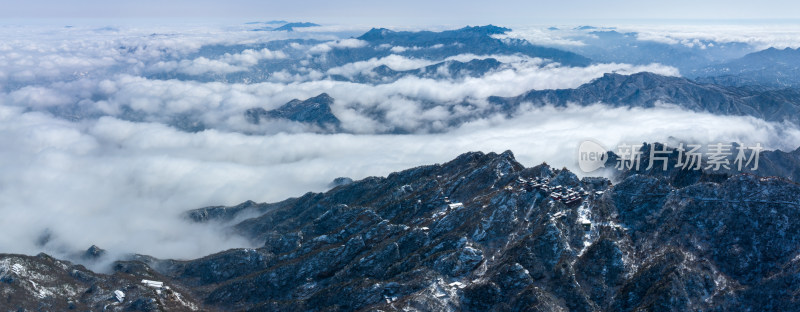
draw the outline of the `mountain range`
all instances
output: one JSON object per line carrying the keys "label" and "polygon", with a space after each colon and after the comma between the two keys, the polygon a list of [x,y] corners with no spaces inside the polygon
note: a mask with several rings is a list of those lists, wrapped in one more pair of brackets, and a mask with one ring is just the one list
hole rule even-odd
{"label": "mountain range", "polygon": [[[666,76],[645,72],[628,75],[608,73],[574,89],[542,90],[532,90],[514,97],[488,97],[489,105],[486,110],[458,120],[451,121],[454,126],[467,121],[484,117],[489,114],[500,113],[512,117],[519,113],[520,106],[527,103],[536,106],[552,105],[558,107],[565,107],[570,104],[586,106],[600,103],[616,107],[643,108],[671,105],[697,112],[704,112],[718,115],[741,116],[750,116],[773,122],[786,122],[800,126],[800,89],[779,89],[757,90],[741,87],[731,87],[693,81],[687,78]],[[267,111],[262,108],[253,108],[245,111],[246,121],[258,125],[264,117],[289,120],[311,125],[324,132],[343,132],[340,122],[330,108],[335,100],[326,94],[300,101],[296,99],[273,111]],[[466,70],[478,68],[482,69],[500,65],[489,59],[467,63],[445,63],[433,65],[431,70],[415,71],[416,74],[429,73],[444,66]],[[401,74],[385,67],[380,70],[388,76]],[[378,121],[383,117],[379,111],[370,112],[370,117]],[[412,129],[394,129],[394,133],[404,133]]]}
{"label": "mountain range", "polygon": [[732,86],[744,86],[777,89],[800,87],[800,49],[785,48],[783,49],[769,48],[764,50],[748,54],[741,58],[724,63],[707,67],[692,74],[700,81]]}
{"label": "mountain range", "polygon": [[[357,180],[341,177],[331,182],[328,190],[270,203],[247,201],[231,206],[207,206],[183,212],[183,222],[223,229],[224,234],[245,238],[255,247],[224,250],[196,259],[164,259],[138,254],[115,258],[98,245],[74,253],[74,260],[87,264],[111,263],[107,272],[94,272],[81,265],[47,255],[0,254],[0,311],[568,311],[800,311],[800,151],[762,151],[755,170],[696,170],[679,167],[681,152],[658,143],[644,144],[640,150],[643,164],[650,162],[650,151],[665,150],[667,167],[615,169],[620,156],[608,150],[602,177],[583,176],[545,163],[525,168],[510,151],[499,153],[467,152],[450,161]],[[639,34],[581,25],[571,30],[585,32],[580,44],[569,47],[543,46],[509,36],[512,29],[488,25],[441,31],[396,31],[380,27],[340,40],[291,39],[233,45],[211,44],[179,56],[185,61],[247,58],[238,54],[246,49],[280,51],[283,56],[259,59],[248,70],[220,73],[152,72],[141,80],[175,79],[237,84],[232,90],[246,90],[251,82],[270,82],[276,75],[317,77],[324,84],[364,84],[375,87],[408,78],[461,81],[510,68],[503,56],[540,58],[543,66],[585,67],[605,62],[660,63],[679,68],[684,77],[643,72],[627,75],[611,72],[573,89],[530,90],[514,96],[446,101],[418,100],[420,108],[443,107],[440,122],[449,129],[473,120],[516,116],[528,107],[606,104],[611,107],[646,109],[668,106],[716,115],[752,117],[793,128],[800,126],[800,48],[754,50],[747,44],[699,40],[674,44],[639,39]],[[240,129],[266,128],[279,123],[298,125],[306,132],[341,133],[349,131],[336,114],[339,103],[326,92],[316,92],[269,108],[254,95],[231,121],[242,122]],[[134,106],[178,104],[133,100],[120,105],[117,118],[137,122],[158,122],[189,132],[206,130],[211,119],[200,119],[188,112],[150,116]],[[331,70],[358,62],[373,63],[392,54],[420,62],[418,68],[398,69],[385,64],[341,73]],[[72,121],[108,114],[73,104],[40,108],[55,116],[76,116]],[[269,35],[284,36],[296,28],[320,25],[275,21],[251,23],[256,31],[286,31]],[[375,105],[357,112],[383,125],[387,112]],[[413,129],[396,126],[376,135],[424,132],[416,123]],[[97,93],[90,101],[109,101],[114,95]],[[464,61],[453,56],[470,54],[476,58]],[[29,123],[36,123],[40,114],[28,114]],[[179,61],[178,56],[166,56],[158,61]],[[121,46],[119,54],[138,53]],[[464,113],[455,117],[446,114],[457,110]]]}
{"label": "mountain range", "polygon": [[465,62],[454,60],[450,60],[441,62],[416,69],[398,71],[393,69],[387,65],[380,65],[372,69],[366,73],[362,73],[352,76],[347,76],[335,74],[329,77],[334,80],[373,84],[390,83],[407,76],[431,79],[465,78],[470,77],[480,77],[492,71],[503,68],[503,63],[494,58],[486,58],[484,59],[475,59]]}
{"label": "mountain range", "polygon": [[[591,60],[578,54],[558,49],[534,45],[525,40],[515,39],[502,40],[492,37],[511,31],[511,29],[492,25],[468,27],[440,32],[424,31],[394,31],[383,28],[375,28],[356,38],[368,42],[373,46],[379,46],[385,44],[392,46],[415,47],[420,47],[428,49],[410,49],[400,53],[401,55],[431,59],[443,58],[449,56],[468,53],[476,55],[509,54],[519,54],[551,60],[565,65],[576,66],[585,66],[591,64]],[[353,51],[339,51],[346,55]]]}
{"label": "mountain range", "polygon": [[786,121],[800,126],[800,90],[792,89],[769,90],[765,91],[723,86],[696,82],[685,78],[664,76],[646,72],[629,75],[609,73],[575,89],[545,90],[532,90],[518,96],[508,98],[490,97],[489,101],[497,106],[498,111],[513,112],[523,103],[530,103],[536,106],[551,105],[564,107],[569,104],[586,105],[602,103],[617,107],[633,107],[650,108],[664,104],[672,104],[692,111],[712,113],[718,115],[751,116],[765,120],[781,122]]}
{"label": "mountain range", "polygon": [[335,132],[340,131],[340,120],[332,113],[331,109],[334,99],[324,93],[317,96],[302,101],[297,99],[290,101],[278,108],[268,111],[259,107],[246,110],[244,114],[246,120],[250,123],[258,125],[262,122],[262,119],[280,119],[298,122],[310,125],[315,126],[322,131]]}
{"label": "mountain range", "polygon": [[[509,151],[500,154],[466,153],[447,163],[424,166],[340,185],[324,193],[312,193],[272,204],[248,202],[232,207],[209,207],[186,212],[189,222],[229,224],[230,230],[262,244],[257,249],[233,249],[193,260],[163,260],[140,255],[113,264],[113,275],[98,274],[48,256],[0,255],[0,279],[10,308],[53,310],[70,306],[80,309],[113,308],[146,311],[162,309],[189,310],[193,307],[204,310],[291,311],[457,310],[506,311],[531,310],[556,311],[726,310],[794,310],[800,285],[796,250],[800,249],[800,221],[793,217],[800,206],[800,186],[787,179],[736,173],[720,178],[702,178],[680,185],[674,171],[666,175],[641,172],[625,174],[617,184],[605,178],[577,178],[574,173],[543,164],[525,169]],[[124,291],[125,300],[119,301],[114,290]]]}
{"label": "mountain range", "polygon": [[[539,58],[569,66],[586,66],[593,63],[589,58],[562,49],[540,46],[521,39],[499,39],[494,36],[506,33],[512,29],[489,25],[485,25],[436,32],[432,31],[395,31],[383,28],[374,28],[353,39],[362,40],[367,45],[331,49],[325,53],[325,57],[306,64],[302,68],[298,67],[298,61],[309,57],[305,51],[293,47],[299,45],[311,46],[328,43],[327,41],[311,39],[299,39],[277,40],[255,44],[221,45],[209,45],[201,47],[198,51],[182,57],[215,59],[226,54],[235,54],[247,49],[257,50],[266,49],[283,52],[287,57],[260,61],[249,70],[223,74],[212,73],[200,74],[190,74],[172,71],[153,73],[147,76],[154,79],[172,79],[205,81],[254,82],[266,81],[276,72],[285,71],[292,74],[306,73],[310,69],[325,72],[329,69],[351,63],[395,55],[411,58],[425,59],[442,62],[449,57],[465,54],[482,55],[521,55]],[[296,23],[287,23],[288,26],[297,27]]]}
{"label": "mountain range", "polygon": [[[627,76],[611,73],[574,89],[562,90],[534,90],[509,98],[489,97],[490,106],[477,109],[468,99],[437,103],[415,98],[406,98],[411,101],[420,102],[423,107],[445,106],[448,111],[458,111],[460,116],[435,121],[448,129],[467,122],[500,114],[514,117],[521,103],[530,102],[539,105],[551,104],[561,106],[571,103],[589,105],[600,102],[619,107],[652,107],[658,104],[672,104],[694,111],[726,115],[751,116],[771,121],[799,124],[797,105],[800,99],[797,63],[798,49],[768,49],[754,52],[748,44],[708,41],[674,44],[641,39],[637,33],[587,27],[580,28],[586,35],[574,39],[586,44],[567,47],[549,47],[507,37],[512,29],[490,25],[439,31],[397,31],[384,28],[374,28],[348,40],[358,40],[358,44],[345,48],[337,47],[335,42],[312,39],[275,40],[262,43],[229,45],[206,45],[184,57],[214,59],[239,53],[244,50],[261,50],[280,51],[285,57],[260,60],[247,70],[225,73],[188,74],[178,71],[159,72],[146,75],[151,79],[170,79],[247,84],[268,81],[282,75],[301,77],[311,72],[318,76],[309,79],[330,80],[372,85],[387,84],[409,77],[457,82],[469,78],[480,78],[495,71],[513,69],[512,64],[504,63],[502,56],[542,58],[543,66],[565,66],[580,67],[607,62],[624,62],[634,64],[649,64],[656,62],[680,68],[684,78],[643,73]],[[201,131],[214,126],[192,116],[196,111],[187,113],[158,116],[159,120],[185,131]],[[309,124],[314,132],[346,132],[336,120],[335,114],[327,112],[322,115],[322,124],[308,117],[303,120],[281,117],[270,119],[285,119]],[[65,105],[47,108],[53,114],[81,118],[97,118],[106,112],[87,111],[78,105]],[[415,60],[427,60],[429,65],[408,69],[393,68],[394,64],[382,64],[379,59],[393,55]],[[374,102],[359,112],[379,124],[386,124],[385,112]],[[399,125],[382,127],[381,133],[412,133],[445,131],[440,127],[435,129],[403,128]],[[147,118],[146,114],[123,104],[119,118],[140,122]],[[329,50],[320,56],[300,47],[314,47],[328,45]],[[246,113],[249,123],[258,124],[254,114],[265,113],[254,107]],[[360,62],[377,65],[350,71],[341,68]],[[460,55],[474,55],[474,60],[450,59]]]}
{"label": "mountain range", "polygon": [[641,33],[628,31],[624,32],[613,29],[586,26],[575,29],[584,31],[583,35],[578,35],[567,38],[584,43],[579,45],[559,46],[559,48],[585,56],[598,63],[625,63],[642,65],[656,63],[675,67],[688,76],[692,77],[690,73],[709,66],[738,58],[755,51],[750,45],[740,42],[734,42],[718,41],[707,39],[692,40],[687,42],[665,42],[661,40],[647,40]]}

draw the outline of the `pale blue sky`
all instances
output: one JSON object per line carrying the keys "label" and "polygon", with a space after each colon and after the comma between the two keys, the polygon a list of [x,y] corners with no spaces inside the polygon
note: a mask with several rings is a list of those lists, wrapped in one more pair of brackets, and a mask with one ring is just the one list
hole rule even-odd
{"label": "pale blue sky", "polygon": [[544,22],[595,20],[642,20],[651,19],[696,20],[773,19],[800,19],[800,2],[791,0],[753,1],[723,0],[631,1],[627,0],[521,1],[517,0],[505,1],[435,1],[425,0],[386,1],[344,0],[339,1],[323,0],[297,1],[232,0],[220,1],[198,0],[119,0],[115,1],[101,0],[33,0],[21,1],[0,0],[0,18],[157,18],[168,17],[191,18],[236,18],[301,20],[328,23],[416,24],[482,24],[489,23],[512,24],[535,24],[539,21]]}

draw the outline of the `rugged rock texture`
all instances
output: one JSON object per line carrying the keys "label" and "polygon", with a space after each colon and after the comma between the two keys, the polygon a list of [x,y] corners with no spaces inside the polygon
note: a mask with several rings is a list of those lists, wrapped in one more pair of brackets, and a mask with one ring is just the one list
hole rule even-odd
{"label": "rugged rock texture", "polygon": [[[720,183],[732,176],[743,173],[769,177],[776,177],[790,180],[795,182],[800,181],[800,148],[790,152],[785,152],[778,150],[763,150],[759,154],[757,167],[752,163],[748,165],[742,164],[742,170],[739,170],[738,165],[735,161],[735,157],[738,152],[736,143],[731,143],[731,155],[725,157],[729,164],[730,168],[708,169],[708,158],[704,156],[700,171],[681,166],[689,162],[685,154],[681,156],[675,145],[665,147],[662,143],[644,143],[639,150],[641,154],[639,168],[624,168],[624,170],[615,169],[616,179],[621,180],[635,174],[642,174],[652,176],[660,176],[668,179],[670,184],[677,187],[682,187],[701,182],[713,182]],[[617,168],[619,156],[609,150],[606,168]],[[659,157],[668,157],[667,170],[663,170],[663,162]],[[655,151],[653,163],[653,167],[648,169],[650,162],[651,150]],[[678,157],[681,157],[682,165],[678,165]],[[660,151],[669,151],[669,154],[660,154]],[[751,156],[752,151],[747,151],[746,157]]]}
{"label": "rugged rock texture", "polygon": [[[679,186],[673,174],[631,173],[616,186],[601,178],[578,179],[572,173],[543,165],[524,169],[509,152],[501,154],[467,153],[448,163],[411,169],[381,178],[370,178],[335,188],[324,194],[310,194],[280,203],[242,209],[237,214],[253,209],[262,215],[236,224],[233,229],[265,244],[257,250],[233,250],[192,261],[149,261],[161,272],[191,288],[206,304],[223,309],[296,311],[301,310],[347,311],[352,310],[481,310],[502,311],[525,310],[557,311],[710,310],[794,310],[800,285],[795,258],[800,244],[800,222],[794,218],[800,204],[800,186],[786,180],[737,173],[713,183],[699,178]],[[554,193],[527,181],[544,181],[548,188],[584,189],[581,202],[570,204],[552,198]]]}
{"label": "rugged rock texture", "polygon": [[[311,193],[274,204],[245,203],[232,207],[209,207],[188,212],[187,216],[197,222],[227,222],[231,229],[264,245],[256,249],[233,249],[191,261],[162,260],[141,256],[115,265],[115,275],[94,277],[109,280],[103,290],[122,286],[124,277],[159,279],[181,290],[184,298],[199,298],[206,310],[297,311],[660,311],[798,310],[800,242],[800,186],[788,180],[735,173],[711,178],[678,178],[682,170],[659,173],[652,171],[626,172],[617,185],[604,178],[577,178],[572,172],[543,165],[524,169],[509,150],[501,154],[467,153],[448,163],[414,168],[384,177],[373,177],[336,187],[325,193]],[[128,295],[131,309],[148,305],[149,297],[133,292]],[[66,284],[89,285],[65,273],[56,276]],[[30,276],[2,282],[28,288]],[[109,296],[92,299],[71,299],[93,307]],[[54,260],[41,270],[55,270]],[[14,303],[36,310],[34,303]],[[15,302],[24,297],[5,295]],[[66,295],[51,295],[63,302]],[[14,262],[22,257],[4,256]],[[44,261],[29,257],[25,261]]]}
{"label": "rugged rock texture", "polygon": [[762,154],[759,164],[758,174],[765,176],[773,176],[791,179],[793,181],[800,182],[800,148],[790,152],[784,152],[779,150],[773,151],[767,151]]}
{"label": "rugged rock texture", "polygon": [[114,268],[116,272],[112,275],[98,274],[90,271],[81,266],[58,260],[44,254],[31,256],[0,254],[0,310],[5,311],[190,311],[206,310],[203,304],[194,298],[180,285],[169,282],[164,283],[166,287],[156,289],[142,284],[141,279],[165,281],[168,279],[139,262],[118,262]]}
{"label": "rugged rock texture", "polygon": [[334,99],[325,93],[319,95],[302,101],[297,99],[291,101],[276,109],[268,111],[262,108],[253,108],[245,111],[245,117],[248,122],[255,124],[259,124],[264,119],[283,119],[316,126],[320,129],[331,131],[338,131],[340,128],[340,120],[332,113],[331,109]]}
{"label": "rugged rock texture", "polygon": [[83,259],[89,260],[93,260],[98,259],[102,257],[106,254],[106,250],[102,249],[96,245],[92,245],[91,247],[86,250],[82,256]]}

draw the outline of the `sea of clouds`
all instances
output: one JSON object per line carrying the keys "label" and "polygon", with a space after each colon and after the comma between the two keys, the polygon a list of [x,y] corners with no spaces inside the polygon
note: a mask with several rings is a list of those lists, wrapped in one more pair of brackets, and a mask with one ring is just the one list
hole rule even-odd
{"label": "sea of clouds", "polygon": [[[43,252],[70,259],[93,244],[109,250],[112,259],[133,252],[164,258],[192,259],[233,247],[252,247],[254,243],[226,233],[219,224],[191,224],[180,216],[186,210],[213,205],[234,205],[246,200],[273,202],[312,191],[325,191],[333,178],[379,176],[421,165],[445,162],[467,151],[512,151],[526,167],[544,162],[577,171],[576,148],[582,139],[591,138],[611,147],[620,142],[688,141],[697,143],[724,142],[761,143],[771,149],[793,150],[800,145],[800,132],[795,127],[747,117],[718,116],[688,111],[666,105],[651,109],[608,108],[601,103],[583,107],[524,107],[513,117],[485,114],[488,96],[515,96],[532,89],[574,88],[612,71],[625,74],[647,71],[679,77],[677,69],[664,65],[597,64],[586,67],[570,67],[519,55],[455,55],[448,59],[464,61],[494,57],[505,65],[482,76],[434,79],[407,77],[385,84],[366,84],[320,78],[330,74],[357,76],[383,64],[398,70],[421,68],[442,60],[415,59],[394,55],[346,64],[319,72],[287,74],[251,83],[181,79],[160,80],[147,75],[154,72],[179,72],[191,75],[248,71],[264,60],[287,60],[298,52],[247,48],[212,58],[192,54],[205,45],[246,45],[291,38],[320,39],[321,44],[293,46],[310,62],[332,50],[360,47],[368,43],[348,37],[352,29],[330,31],[331,26],[297,32],[254,32],[244,26],[97,26],[1,25],[0,30],[0,225],[0,252],[32,254]],[[248,124],[242,113],[251,107],[275,108],[293,99],[305,99],[325,92],[336,99],[332,109],[347,133],[317,134],[295,123]],[[203,123],[205,130],[192,132],[176,128],[172,123],[178,117]],[[363,112],[381,110],[385,117],[378,121]],[[541,40],[565,44],[568,39],[548,37]],[[454,109],[465,101],[472,104],[467,110]],[[473,116],[457,126],[448,121]],[[641,38],[664,36],[652,30]],[[406,129],[408,134],[388,134],[394,129]],[[138,112],[135,119],[129,115],[130,108]],[[687,39],[686,33],[669,37]],[[737,38],[718,34],[716,38]]]}

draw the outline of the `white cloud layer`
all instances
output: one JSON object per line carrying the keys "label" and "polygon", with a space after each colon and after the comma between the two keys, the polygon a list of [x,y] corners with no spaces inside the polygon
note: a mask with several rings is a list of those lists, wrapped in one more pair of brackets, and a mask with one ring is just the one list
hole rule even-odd
{"label": "white cloud layer", "polygon": [[349,38],[351,39],[344,39],[331,41],[324,43],[319,44],[314,46],[309,49],[309,53],[313,54],[317,54],[326,53],[334,49],[338,49],[361,48],[367,46],[368,42],[362,40]]}
{"label": "white cloud layer", "polygon": [[669,44],[680,44],[692,47],[702,41],[714,41],[720,43],[744,43],[750,45],[756,50],[762,50],[772,47],[780,49],[800,47],[800,27],[797,23],[787,24],[758,24],[754,23],[749,25],[723,24],[614,24],[595,25],[598,29],[578,30],[575,25],[560,25],[555,29],[549,29],[549,26],[521,27],[515,27],[510,33],[494,36],[498,38],[506,38],[523,39],[537,45],[567,47],[581,47],[586,45],[580,38],[590,36],[588,32],[600,30],[613,30],[624,33],[632,32],[637,33],[637,39],[645,41],[652,41]]}
{"label": "white cloud layer", "polygon": [[[69,122],[43,114],[3,105],[0,109],[0,207],[0,227],[4,229],[0,242],[2,252],[36,253],[42,250],[56,254],[64,254],[96,244],[117,254],[135,252],[170,258],[194,258],[227,248],[248,246],[247,242],[220,234],[215,228],[189,224],[178,217],[184,210],[210,205],[231,205],[247,200],[273,202],[309,191],[323,191],[327,183],[337,176],[363,178],[421,165],[447,161],[466,151],[502,151],[510,148],[524,164],[530,166],[546,161],[553,166],[575,168],[575,148],[581,139],[594,138],[610,147],[619,142],[671,141],[677,138],[696,143],[727,142],[761,143],[771,148],[789,149],[800,145],[800,132],[795,128],[769,123],[748,117],[722,117],[667,108],[649,110],[612,108],[602,106],[531,109],[519,117],[509,120],[495,118],[476,121],[444,134],[396,135],[352,135],[280,134],[268,136],[252,136],[214,130],[188,134],[156,123],[136,123],[105,117],[93,121]],[[45,231],[52,233],[52,240],[43,247],[36,244]]]}
{"label": "white cloud layer", "polygon": [[[645,71],[674,76],[679,74],[675,68],[654,64],[642,66],[623,64],[598,64],[585,67],[565,67],[539,59],[516,55],[477,55],[465,54],[444,59],[466,62],[475,59],[496,58],[507,65],[480,77],[466,77],[462,79],[431,79],[409,76],[390,83],[375,85],[318,79],[319,73],[312,72],[304,77],[286,76],[287,81],[246,84],[146,79],[138,76],[118,75],[101,80],[88,78],[50,84],[46,87],[26,87],[1,96],[7,104],[26,107],[49,107],[75,103],[80,109],[68,115],[78,117],[94,112],[125,118],[129,108],[137,112],[143,120],[167,123],[176,118],[185,118],[212,128],[253,133],[273,133],[282,131],[305,130],[300,124],[272,123],[256,126],[246,123],[243,118],[244,111],[253,107],[276,108],[293,99],[306,99],[326,92],[335,99],[333,110],[342,120],[344,129],[359,133],[377,133],[396,130],[416,132],[443,131],[452,120],[473,117],[490,108],[484,99],[490,96],[515,96],[533,89],[557,89],[574,88],[610,72],[629,74]],[[386,65],[398,70],[420,68],[436,62],[391,55],[383,58],[352,63],[329,70],[328,74],[354,75],[368,72],[379,65]],[[365,123],[366,114],[378,111],[386,117],[380,122]],[[210,60],[206,59],[198,71],[209,70]],[[219,70],[224,70],[234,65],[218,62]],[[465,101],[472,103],[471,108],[458,107]],[[196,59],[189,65],[182,70],[194,69]],[[441,107],[431,108],[429,103],[439,103]],[[228,59],[237,58],[229,55]]]}
{"label": "white cloud layer", "polygon": [[246,71],[251,67],[256,65],[262,60],[287,58],[283,51],[271,51],[266,48],[259,50],[247,49],[239,53],[234,54],[226,53],[218,59],[209,59],[205,57],[198,57],[192,60],[170,61],[165,62],[161,61],[155,64],[151,67],[151,71],[160,72],[170,72],[175,71],[190,75],[201,75],[209,73],[216,74],[226,74],[236,72]]}
{"label": "white cloud layer", "polygon": [[392,54],[388,56],[380,58],[374,58],[364,61],[359,61],[350,63],[329,69],[327,73],[331,75],[342,75],[350,77],[360,74],[366,74],[378,66],[385,65],[396,71],[402,71],[416,69],[435,64],[436,61],[424,59],[410,58],[395,54]]}
{"label": "white cloud layer", "polygon": [[499,39],[504,39],[508,38],[513,39],[522,39],[536,45],[553,46],[583,46],[586,44],[580,41],[570,38],[575,35],[572,31],[550,30],[544,27],[524,27],[522,28],[516,28],[505,34],[493,36]]}
{"label": "white cloud layer", "polygon": [[[103,21],[83,21],[80,25],[66,27],[62,25],[44,24],[23,25],[0,24],[0,90],[21,83],[37,83],[66,80],[123,73],[137,75],[142,73],[150,66],[162,62],[166,69],[182,69],[188,73],[207,72],[214,70],[225,72],[250,66],[254,60],[286,57],[279,51],[251,50],[229,55],[218,60],[200,59],[191,60],[179,59],[208,45],[258,44],[274,40],[298,38],[306,39],[335,40],[339,38],[333,33],[250,31],[253,26],[243,25],[233,26],[222,24],[206,23],[202,25],[172,24],[144,26],[137,24],[129,25],[120,23],[114,27],[98,23]],[[180,58],[171,64],[165,58]]]}
{"label": "white cloud layer", "polygon": [[645,25],[621,26],[619,31],[638,31],[638,39],[655,41],[670,44],[680,44],[689,45],[701,40],[711,40],[722,43],[732,43],[737,42],[749,44],[759,51],[772,47],[781,49],[786,48],[800,48],[800,25],[794,24],[776,25],[681,25],[665,26]]}
{"label": "white cloud layer", "polygon": [[[224,235],[214,226],[190,224],[179,218],[183,211],[210,205],[233,205],[246,200],[277,201],[309,191],[323,191],[331,179],[341,176],[360,178],[448,160],[466,151],[513,151],[526,166],[546,161],[555,166],[575,167],[574,149],[582,138],[592,137],[609,146],[621,141],[668,141],[677,138],[698,143],[738,141],[787,150],[800,146],[800,133],[796,128],[745,117],[721,117],[664,107],[648,110],[601,107],[523,108],[514,120],[488,114],[487,96],[515,96],[532,89],[574,88],[610,72],[625,74],[647,71],[672,76],[681,75],[676,68],[661,65],[595,64],[585,67],[570,67],[521,55],[457,55],[444,59],[464,62],[495,57],[505,65],[482,76],[429,79],[409,76],[389,83],[371,85],[322,78],[326,75],[356,76],[384,64],[396,70],[416,69],[442,61],[391,55],[324,69],[313,66],[331,50],[366,47],[368,42],[338,37],[333,26],[289,32],[253,32],[249,26],[117,27],[78,26],[70,28],[3,26],[0,30],[0,223],[0,251],[34,254],[43,251],[64,257],[95,244],[117,255],[134,252],[167,258],[195,258],[228,248],[250,246],[239,237]],[[305,99],[325,92],[335,99],[332,110],[351,134],[317,135],[299,123],[271,121],[256,125],[244,121],[244,111],[255,106],[271,110],[293,99]],[[199,75],[247,72],[268,60],[293,61],[291,69],[263,73],[266,78],[255,82],[230,83],[226,81],[162,80],[144,77],[153,72]],[[288,45],[283,51],[257,45],[272,40],[292,38],[318,39],[327,41]],[[241,45],[242,50],[201,57],[194,54],[206,45]],[[170,125],[201,126],[211,129],[197,132],[181,131]],[[415,47],[384,46],[378,48],[401,53]],[[553,36],[540,42],[579,45]],[[408,135],[376,134],[405,129]],[[51,233],[50,241],[39,244],[44,233]]]}

